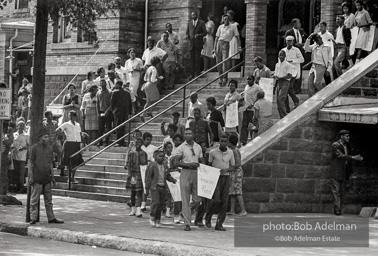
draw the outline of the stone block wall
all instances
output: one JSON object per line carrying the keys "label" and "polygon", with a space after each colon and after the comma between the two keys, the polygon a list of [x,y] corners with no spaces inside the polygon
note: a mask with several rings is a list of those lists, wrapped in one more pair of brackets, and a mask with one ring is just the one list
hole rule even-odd
{"label": "stone block wall", "polygon": [[343,95],[358,96],[360,96],[372,98],[377,98],[378,94],[378,68],[377,68],[372,71],[368,73],[365,77],[361,79],[356,82],[349,88],[343,92]]}
{"label": "stone block wall", "polygon": [[352,150],[363,155],[366,161],[354,165],[355,174],[359,177],[348,184],[349,190],[345,198],[345,208],[344,213],[358,214],[362,206],[375,204],[378,196],[377,182],[378,178],[378,162],[370,151],[378,141],[378,136],[375,135],[369,139],[366,135],[361,134],[361,130],[369,129],[372,133],[375,126],[354,124],[323,122],[317,121],[317,115],[313,115],[302,124],[243,166],[244,174],[243,192],[247,211],[254,213],[277,212],[312,212],[333,213],[333,199],[329,182],[333,172],[330,168],[331,154],[331,144],[338,139],[338,130],[343,129],[349,129],[352,133],[351,145],[356,147]]}

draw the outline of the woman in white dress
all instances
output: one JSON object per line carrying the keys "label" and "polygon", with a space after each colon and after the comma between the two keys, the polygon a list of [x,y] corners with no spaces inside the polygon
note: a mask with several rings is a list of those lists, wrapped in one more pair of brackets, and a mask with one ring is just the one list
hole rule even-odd
{"label": "woman in white dress", "polygon": [[[351,13],[351,7],[347,2],[343,2],[345,3],[342,3],[342,9],[344,14],[343,14],[345,21],[344,19],[344,24],[346,28],[351,29],[356,26],[355,14]],[[347,47],[347,57],[349,65],[348,68],[349,70],[354,65],[353,61],[351,57],[354,53],[350,53],[350,47],[351,46]],[[352,50],[353,51],[354,51],[353,47]],[[353,42],[353,37],[352,40]]]}
{"label": "woman in white dress", "polygon": [[125,66],[125,67],[128,73],[129,83],[130,83],[129,88],[131,92],[131,96],[133,103],[132,102],[133,109],[134,114],[137,110],[138,101],[136,100],[138,95],[137,94],[139,88],[140,82],[141,71],[143,70],[143,62],[140,58],[136,58],[136,52],[134,48],[129,48],[128,53],[131,58],[126,61]]}
{"label": "woman in white dress", "polygon": [[362,50],[367,47],[368,41],[369,41],[370,27],[373,23],[373,22],[368,12],[364,9],[364,5],[362,1],[361,0],[357,0],[355,3],[357,9],[356,16],[356,20],[357,26],[359,29],[358,37],[357,38],[355,47],[357,51],[356,62],[356,64],[360,61]]}
{"label": "woman in white dress", "polygon": [[[237,38],[234,36],[230,42],[229,47],[229,56],[231,56],[237,53],[238,52],[241,45],[239,45]],[[228,10],[228,15],[230,19],[230,25],[232,26],[236,26],[239,32],[238,26],[240,25],[233,19],[234,17],[234,13],[232,10]],[[240,54],[238,54],[231,58],[232,64],[231,68],[232,66],[233,68],[236,64],[236,60],[239,59],[240,59]]]}

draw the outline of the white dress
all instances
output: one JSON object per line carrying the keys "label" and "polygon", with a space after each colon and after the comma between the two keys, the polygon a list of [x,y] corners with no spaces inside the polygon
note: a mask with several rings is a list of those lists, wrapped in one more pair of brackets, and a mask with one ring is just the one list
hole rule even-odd
{"label": "white dress", "polygon": [[[229,56],[231,56],[237,53],[239,51],[238,47],[239,49],[237,38],[234,36],[230,42],[229,47]],[[234,59],[240,59],[240,54],[238,54],[231,58]],[[233,22],[235,23],[229,25],[234,26],[236,26],[236,30],[239,24],[237,22]]]}
{"label": "white dress", "polygon": [[135,71],[133,70],[138,69],[140,70],[143,66],[143,61],[139,58],[135,58],[134,60],[130,59],[127,60],[125,64],[125,67],[128,73],[128,77],[130,85],[130,91],[132,95],[132,97],[134,100],[137,96],[137,92],[139,88],[140,84],[140,80],[141,72],[139,71]]}

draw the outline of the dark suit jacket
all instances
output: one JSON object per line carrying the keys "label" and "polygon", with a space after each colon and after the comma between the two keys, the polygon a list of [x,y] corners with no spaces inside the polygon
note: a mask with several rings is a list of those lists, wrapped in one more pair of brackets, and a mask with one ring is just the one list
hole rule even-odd
{"label": "dark suit jacket", "polygon": [[[288,30],[285,33],[285,40],[287,36],[293,36],[294,38],[294,46],[300,49],[301,52],[303,56],[305,52],[303,46],[305,43],[305,42],[307,35],[303,29],[301,27],[299,30],[300,34],[302,38],[302,47],[299,47],[298,42],[297,42],[295,33],[293,28]],[[286,40],[285,41],[286,43]]]}
{"label": "dark suit jacket", "polygon": [[[344,25],[342,28],[342,32],[345,43],[347,47],[349,47],[351,43],[351,33],[350,29],[345,27]],[[337,28],[336,30],[336,36],[337,34]],[[336,37],[335,38],[336,40]]]}
{"label": "dark suit jacket", "polygon": [[132,102],[131,98],[130,93],[126,91],[123,89],[119,89],[112,92],[111,101],[111,109],[114,114],[116,114],[118,112],[123,112],[129,115],[133,114],[132,113]]}
{"label": "dark suit jacket", "polygon": [[[151,189],[156,189],[157,184],[159,177],[159,171],[158,166],[156,162],[151,162],[148,166],[146,172],[145,182],[145,186],[146,190]],[[176,181],[171,175],[168,171],[166,165],[163,165],[165,170],[164,177],[164,181],[176,182],[174,181]]]}
{"label": "dark suit jacket", "polygon": [[[351,173],[351,164],[352,156],[350,155],[344,154],[346,153],[340,141],[337,141],[332,144],[332,156],[331,167],[331,171],[333,174],[333,178],[337,180],[346,180],[349,176]],[[350,147],[347,143],[346,147],[347,145],[348,154],[352,153]]]}
{"label": "dark suit jacket", "polygon": [[[206,31],[205,22],[201,20],[200,21],[198,18],[197,23],[195,28],[193,24],[193,20],[188,21],[187,31],[186,33],[189,40],[189,50],[193,50],[191,49],[198,50],[202,50],[203,46],[203,37],[206,36]],[[199,37],[195,39],[195,35],[199,35]]]}

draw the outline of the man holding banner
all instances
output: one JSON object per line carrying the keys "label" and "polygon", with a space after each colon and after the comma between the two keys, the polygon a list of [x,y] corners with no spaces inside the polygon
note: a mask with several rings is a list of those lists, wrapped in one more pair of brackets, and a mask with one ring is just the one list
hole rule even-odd
{"label": "man holding banner", "polygon": [[214,192],[213,197],[207,212],[205,219],[205,225],[209,228],[211,228],[211,219],[214,213],[218,210],[218,214],[217,221],[215,226],[215,230],[220,231],[227,231],[223,226],[226,216],[228,202],[230,183],[230,172],[235,171],[235,160],[234,156],[233,151],[227,148],[228,143],[228,139],[227,135],[223,135],[220,139],[220,146],[210,151],[209,157],[209,161],[210,165],[216,168],[220,169],[220,175]]}
{"label": "man holding banner", "polygon": [[[204,161],[201,147],[193,141],[194,135],[192,128],[185,128],[185,141],[176,149],[175,166],[182,168],[180,178],[180,184],[182,204],[182,214],[184,218],[185,224],[185,231],[190,231],[191,220],[192,210],[197,209],[202,198],[198,196],[197,191],[197,170],[199,166],[199,163],[204,163]],[[192,202],[190,202],[190,196],[192,196]]]}

